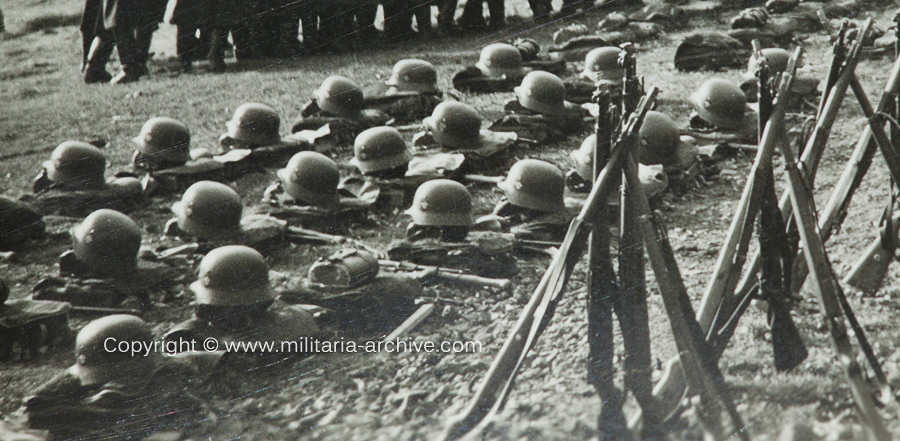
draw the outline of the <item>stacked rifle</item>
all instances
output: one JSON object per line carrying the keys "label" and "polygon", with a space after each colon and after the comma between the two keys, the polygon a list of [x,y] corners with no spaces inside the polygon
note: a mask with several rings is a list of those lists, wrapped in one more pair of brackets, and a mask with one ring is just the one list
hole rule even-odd
{"label": "stacked rifle", "polygon": [[[785,372],[801,364],[808,354],[791,316],[790,305],[810,274],[823,320],[849,385],[867,439],[882,441],[891,439],[876,405],[875,391],[881,403],[896,403],[883,371],[834,272],[824,244],[841,225],[854,194],[879,150],[890,171],[892,193],[880,226],[880,234],[843,281],[861,289],[878,289],[897,246],[900,217],[893,214],[895,201],[894,182],[900,182],[900,157],[893,141],[900,140],[898,93],[900,86],[900,55],[896,60],[876,107],[871,104],[855,73],[863,42],[871,29],[871,18],[852,37],[845,23],[836,33],[832,61],[812,132],[793,150],[787,135],[785,108],[803,51],[796,49],[786,71],[774,77],[764,61],[759,64],[759,138],[756,158],[699,309],[695,315],[659,215],[652,211],[640,186],[633,151],[637,143],[637,131],[660,91],[652,87],[645,95],[634,73],[634,62],[627,47],[622,49],[626,74],[620,123],[614,124],[617,109],[609,107],[609,95],[600,89],[594,97],[599,106],[594,186],[580,214],[572,221],[567,235],[465,412],[450,422],[443,439],[458,439],[482,429],[504,405],[519,367],[551,319],[573,269],[589,245],[589,332],[597,321],[592,311],[601,296],[644,296],[644,247],[655,275],[678,350],[653,392],[657,411],[671,418],[678,414],[686,396],[700,395],[698,413],[706,435],[717,440],[733,437],[750,439],[729,394],[717,365],[741,317],[755,298],[766,302],[776,370]],[[823,210],[817,213],[813,193],[814,177],[847,89],[853,92],[868,123]],[[622,179],[623,185],[620,221],[639,228],[619,228],[619,276],[614,273],[609,250],[607,197]],[[785,161],[786,191],[777,198],[772,160],[777,147]],[[845,324],[849,324],[874,378],[868,383]],[[596,343],[591,342],[588,379],[595,375]],[[758,252],[750,253],[753,230],[758,218]],[[638,411],[628,423],[633,428],[640,424],[642,416]],[[754,49],[761,60],[765,60],[755,42]],[[891,122],[890,137],[884,126]]]}
{"label": "stacked rifle", "polygon": [[[644,295],[644,277],[643,246],[646,251],[657,280],[685,374],[694,393],[700,396],[699,414],[705,430],[716,440],[736,435],[739,439],[749,439],[719,370],[713,352],[695,316],[660,216],[652,211],[640,183],[634,153],[639,144],[638,132],[648,111],[654,106],[659,90],[653,87],[645,93],[639,92],[639,81],[634,73],[634,59],[626,45],[623,49],[623,65],[630,78],[626,78],[621,119],[608,154],[601,149],[595,157],[595,169],[600,169],[595,178],[593,187],[582,210],[571,223],[566,237],[490,368],[485,379],[466,410],[449,424],[442,439],[458,439],[484,427],[502,407],[512,388],[516,372],[550,320],[576,264],[583,257],[591,234],[591,282],[595,288],[615,286],[614,275],[610,270],[608,240],[602,236],[608,231],[605,209],[609,194],[624,180],[621,219],[639,227],[623,229],[619,242],[620,253],[619,286],[630,295]],[[608,95],[601,90],[596,95],[598,104],[608,104]],[[598,149],[604,148],[605,133],[598,133]],[[604,121],[598,120],[598,128],[611,127]],[[729,421],[728,427],[722,424],[723,414]]]}
{"label": "stacked rifle", "polygon": [[[900,85],[900,57],[895,63],[877,107],[873,108],[855,74],[862,40],[872,27],[870,20],[863,24],[853,42],[848,42],[845,26],[837,33],[831,67],[814,129],[800,150],[801,158],[797,162],[788,141],[779,103],[789,90],[779,89],[773,106],[767,107],[766,96],[760,95],[760,119],[765,122],[757,157],[701,305],[697,318],[717,356],[724,351],[738,321],[752,299],[759,298],[768,301],[776,368],[782,371],[796,367],[807,355],[785,303],[801,289],[807,275],[812,274],[822,316],[846,376],[869,440],[890,440],[875,404],[870,386],[863,377],[864,371],[856,361],[856,353],[846,332],[845,321],[849,324],[874,375],[874,385],[883,403],[894,401],[879,363],[832,269],[823,243],[840,227],[854,193],[872,162],[876,150],[880,150],[895,182],[900,173],[897,152],[884,130],[886,112],[893,108]],[[812,190],[816,171],[838,111],[849,88],[855,94],[868,123],[824,209],[817,215]],[[686,386],[676,359],[672,359],[654,392],[662,407],[676,414]],[[777,144],[786,163],[787,189],[775,206],[767,177],[769,173],[759,169],[771,168],[771,153]],[[862,278],[883,277],[889,259],[867,259],[872,265],[856,265],[853,272],[862,271]],[[759,251],[746,258],[753,220],[760,212]],[[781,77],[781,86],[790,81],[797,63]],[[879,252],[891,245],[879,237]],[[748,270],[740,277],[744,264],[749,262]],[[882,224],[892,225],[890,219]]]}

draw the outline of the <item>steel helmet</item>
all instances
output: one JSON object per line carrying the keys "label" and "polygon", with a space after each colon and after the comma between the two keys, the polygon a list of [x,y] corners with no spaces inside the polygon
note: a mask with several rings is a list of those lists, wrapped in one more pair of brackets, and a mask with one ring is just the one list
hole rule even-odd
{"label": "steel helmet", "polygon": [[437,72],[435,66],[431,63],[423,60],[415,59],[405,59],[396,63],[393,68],[392,76],[384,83],[395,91],[428,92],[439,92],[437,85]]}
{"label": "steel helmet", "polygon": [[52,152],[50,160],[44,162],[43,166],[47,173],[47,177],[50,181],[72,190],[80,190],[101,188],[105,186],[104,176],[106,165],[106,158],[101,150],[90,144],[77,141],[67,141],[62,143]]}
{"label": "steel helmet", "polygon": [[91,271],[106,275],[119,275],[135,270],[137,263],[137,258],[141,243],[141,230],[132,219],[120,212],[108,209],[100,209],[87,216],[80,225],[74,227],[71,231],[74,244],[74,253],[77,259],[86,265]]}
{"label": "steel helmet", "polygon": [[479,140],[482,121],[480,116],[472,106],[458,102],[444,102],[436,106],[431,116],[424,119],[423,123],[431,132],[436,142],[443,146],[454,148],[471,148],[476,147]]}
{"label": "steel helmet", "polygon": [[624,67],[619,65],[620,48],[611,46],[607,47],[595,48],[586,54],[582,75],[594,81],[604,80],[609,82],[622,83],[625,73]]}
{"label": "steel helmet", "polygon": [[237,108],[232,119],[227,123],[228,135],[235,140],[250,147],[258,147],[276,144],[280,142],[280,116],[272,107],[258,103],[244,103]]}
{"label": "steel helmet", "polygon": [[339,200],[337,188],[340,180],[340,172],[335,162],[321,153],[306,151],[295,154],[289,161],[285,168],[278,170],[277,174],[281,181],[286,193],[297,200],[311,205],[324,206],[336,204]]}
{"label": "steel helmet", "polygon": [[237,192],[225,184],[209,181],[199,181],[188,188],[183,195],[181,201],[173,203],[172,211],[177,217],[177,224],[182,231],[202,239],[211,239],[235,233],[239,229],[243,208],[240,197]]}
{"label": "steel helmet", "polygon": [[509,44],[501,43],[495,43],[484,47],[481,52],[479,60],[475,66],[485,75],[491,77],[518,77],[524,75],[523,60],[521,54],[517,48]]}
{"label": "steel helmet", "polygon": [[350,162],[364,174],[388,170],[407,165],[413,156],[399,132],[395,129],[390,127],[376,127],[365,130],[357,136],[354,145],[354,157]]}
{"label": "steel helmet", "polygon": [[190,145],[191,135],[186,125],[176,119],[165,117],[155,117],[148,120],[143,126],[140,134],[132,140],[139,147],[134,159],[135,165],[145,161],[151,164],[157,164],[165,162],[177,164],[183,164],[190,160]]}
{"label": "steel helmet", "polygon": [[[118,314],[107,316],[91,321],[77,335],[75,345],[76,364],[69,368],[69,372],[78,378],[83,386],[91,386],[130,380],[143,380],[154,370],[160,354],[152,350],[148,356],[145,352],[133,353],[129,350],[138,344],[144,347],[151,347],[153,340],[151,328],[141,319],[134,315]],[[128,350],[119,346],[120,342],[128,342]]]}
{"label": "steel helmet", "polygon": [[584,139],[579,149],[575,150],[570,153],[570,157],[573,161],[576,173],[583,179],[589,182],[593,182],[593,160],[596,143],[596,134],[592,134]]}
{"label": "steel helmet", "polygon": [[562,114],[566,112],[565,101],[566,93],[565,86],[561,79],[553,74],[541,71],[534,71],[525,76],[520,86],[516,87],[515,90],[519,103],[524,107],[535,112],[546,114],[557,115]]}
{"label": "steel helmet", "polygon": [[[786,70],[790,58],[790,54],[787,50],[780,48],[766,48],[761,50],[763,56],[768,64],[770,75],[775,75]],[[759,67],[761,60],[757,57],[756,53],[752,53],[748,61],[747,72],[747,76],[755,76],[756,72]]]}
{"label": "steel helmet", "polygon": [[690,98],[694,108],[702,119],[711,124],[724,129],[741,129],[746,108],[746,98],[744,92],[736,85],[726,80],[720,79],[710,79],[703,83],[698,90],[693,93]]}
{"label": "steel helmet", "polygon": [[268,264],[259,252],[249,247],[238,245],[230,245],[217,248],[206,254],[200,262],[198,280],[190,285],[190,289],[195,295],[198,303],[202,305],[225,306],[236,306],[249,305],[275,300],[275,294],[270,285]]}
{"label": "steel helmet", "polygon": [[338,116],[347,117],[354,117],[358,115],[363,108],[364,95],[361,88],[353,81],[345,77],[335,75],[327,78],[315,92],[315,97],[317,101],[319,108],[327,112]]}
{"label": "steel helmet", "polygon": [[414,224],[426,226],[470,226],[474,224],[472,200],[469,192],[465,186],[458,182],[446,179],[436,179],[421,184],[416,191],[412,205],[406,212],[413,220]]}
{"label": "steel helmet", "polygon": [[680,133],[675,123],[666,115],[660,112],[650,110],[647,114],[639,132],[641,141],[640,158],[640,162],[647,165],[660,164],[666,164],[675,158],[680,138]]}
{"label": "steel helmet", "polygon": [[547,162],[534,159],[524,159],[515,163],[511,168],[505,180],[497,184],[505,193],[510,203],[517,206],[545,212],[559,212],[565,209],[564,197],[565,185],[565,174],[555,166]]}

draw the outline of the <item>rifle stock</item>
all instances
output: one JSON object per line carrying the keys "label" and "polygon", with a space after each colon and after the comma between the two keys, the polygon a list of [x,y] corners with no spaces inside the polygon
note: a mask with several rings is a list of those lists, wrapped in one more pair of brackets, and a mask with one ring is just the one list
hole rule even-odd
{"label": "rifle stock", "polygon": [[571,223],[565,239],[549,265],[545,273],[491,365],[483,381],[464,412],[450,420],[440,440],[456,440],[469,433],[490,414],[499,410],[510,390],[516,371],[546,324],[545,314],[550,311],[564,288],[576,262],[580,259],[586,246],[589,221],[594,219],[616,181],[616,177],[621,175],[621,165],[629,150],[635,146],[639,130],[645,116],[654,102],[659,89],[653,88],[642,99],[637,111],[632,114],[620,133],[607,165],[597,178],[585,204],[580,213]]}
{"label": "rifle stock", "polygon": [[[862,254],[853,265],[843,280],[844,283],[860,290],[868,292],[873,292],[878,290],[881,286],[886,275],[890,265],[894,258],[895,249],[886,248],[883,237],[879,236],[868,245]],[[900,220],[900,215],[894,215],[892,225],[896,226]]]}

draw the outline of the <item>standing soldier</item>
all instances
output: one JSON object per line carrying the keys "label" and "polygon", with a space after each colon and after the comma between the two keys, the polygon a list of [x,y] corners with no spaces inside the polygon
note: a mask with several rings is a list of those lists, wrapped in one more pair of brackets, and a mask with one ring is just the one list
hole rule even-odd
{"label": "standing soldier", "polygon": [[[159,0],[143,3],[132,0],[86,0],[81,25],[83,41],[83,61],[84,79],[86,83],[109,82],[116,84],[136,81],[147,72],[147,61],[152,34],[157,28],[157,23],[162,20],[166,3]],[[105,67],[111,54],[113,47],[117,48],[122,70],[115,78],[110,76]]]}

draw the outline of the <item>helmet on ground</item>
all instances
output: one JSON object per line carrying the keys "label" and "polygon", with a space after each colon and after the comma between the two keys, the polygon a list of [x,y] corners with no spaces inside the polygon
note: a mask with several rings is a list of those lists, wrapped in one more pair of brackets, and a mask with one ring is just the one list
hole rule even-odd
{"label": "helmet on ground", "polygon": [[[144,380],[154,370],[159,352],[151,351],[150,356],[146,356],[145,352],[131,353],[130,348],[139,344],[150,346],[153,340],[152,331],[146,322],[134,315],[119,314],[107,316],[91,321],[77,335],[75,345],[76,364],[69,368],[69,372],[78,378],[84,387],[131,380]],[[127,342],[129,350],[119,346],[120,342]]]}
{"label": "helmet on ground", "polygon": [[619,65],[620,48],[610,46],[593,49],[586,55],[582,75],[594,81],[604,80],[609,82],[622,83],[625,74],[624,67]]}
{"label": "helmet on ground", "polygon": [[364,95],[361,88],[353,81],[345,77],[335,75],[327,78],[315,92],[315,98],[320,109],[327,112],[338,116],[347,117],[355,117],[363,108]]}
{"label": "helmet on ground", "polygon": [[454,148],[474,148],[479,139],[482,121],[480,116],[472,106],[458,102],[444,102],[436,106],[431,116],[424,119],[423,123],[431,132],[436,142],[443,146]]}
{"label": "helmet on ground", "polygon": [[321,153],[306,151],[295,154],[289,161],[285,168],[278,170],[277,174],[281,181],[286,193],[297,200],[311,205],[320,206],[331,205],[340,201],[337,188],[340,180],[340,172],[335,162]]}
{"label": "helmet on ground", "polygon": [[177,222],[180,229],[185,232],[201,239],[212,239],[233,233],[239,229],[243,208],[240,197],[237,192],[225,184],[209,181],[199,181],[190,186],[185,192],[180,201],[173,204],[172,211],[177,217]]}
{"label": "helmet on ground", "polygon": [[393,169],[407,165],[413,156],[399,132],[395,129],[390,127],[376,127],[365,130],[357,136],[354,145],[354,157],[350,162],[365,174]]}
{"label": "helmet on ground", "polygon": [[[770,75],[774,75],[786,70],[790,58],[790,54],[787,50],[780,48],[766,48],[761,50],[762,55],[768,64]],[[755,76],[756,72],[759,67],[761,60],[757,57],[756,53],[753,53],[748,60],[747,73],[746,71],[747,76]]]}
{"label": "helmet on ground", "polygon": [[397,91],[428,92],[439,92],[437,85],[437,72],[435,66],[431,63],[423,60],[415,59],[405,59],[396,63],[393,68],[392,75],[385,83],[388,86]]}
{"label": "helmet on ground", "polygon": [[578,150],[573,150],[570,154],[570,158],[573,160],[575,172],[583,179],[589,182],[593,182],[593,162],[594,152],[596,145],[596,134],[592,134],[584,139]]}
{"label": "helmet on ground", "polygon": [[139,147],[134,159],[134,163],[146,162],[153,164],[166,163],[183,164],[191,159],[190,152],[191,135],[186,125],[176,119],[165,117],[155,117],[148,120],[143,126],[140,134],[132,140]]}
{"label": "helmet on ground", "polygon": [[228,136],[241,143],[251,147],[258,147],[280,143],[280,117],[276,111],[268,105],[257,103],[244,103],[236,109],[233,117],[227,124]]}
{"label": "helmet on ground", "polygon": [[519,103],[525,108],[539,113],[555,115],[562,114],[566,112],[565,103],[566,92],[565,86],[561,79],[555,75],[541,71],[534,71],[525,76],[520,86],[516,87],[515,90]]}
{"label": "helmet on ground", "polygon": [[464,185],[458,182],[446,179],[438,179],[425,182],[418,187],[411,207],[405,212],[411,216],[415,224],[425,226],[470,226],[474,224],[472,213],[473,206],[470,194]]}
{"label": "helmet on ground", "polygon": [[524,75],[523,60],[521,54],[517,48],[509,44],[503,43],[495,43],[484,47],[481,52],[479,60],[475,66],[485,75],[489,77],[516,77]]}
{"label": "helmet on ground", "polygon": [[515,163],[511,168],[505,180],[497,184],[505,193],[510,203],[517,206],[545,212],[558,212],[565,209],[564,197],[565,185],[565,174],[555,166],[547,162],[534,159],[524,159]]}
{"label": "helmet on ground", "polygon": [[120,212],[108,209],[100,209],[87,216],[80,225],[74,227],[71,232],[74,244],[73,248],[76,258],[93,272],[106,275],[121,275],[134,270],[137,264],[137,258],[141,243],[141,230],[133,220]]}
{"label": "helmet on ground", "polygon": [[190,285],[190,289],[195,295],[198,303],[202,305],[225,306],[237,306],[250,305],[274,300],[275,295],[270,285],[268,264],[259,252],[249,247],[237,245],[230,245],[214,249],[204,256],[199,265],[198,280]]}
{"label": "helmet on ground", "polygon": [[675,158],[680,138],[680,133],[675,123],[666,115],[660,112],[654,111],[649,111],[640,129],[639,134],[641,139],[640,162],[648,165],[668,163]]}
{"label": "helmet on ground", "polygon": [[43,166],[47,173],[49,180],[68,189],[77,190],[102,188],[105,184],[104,176],[106,165],[106,158],[101,150],[90,144],[77,141],[67,141],[62,143],[52,152],[50,160],[44,162]]}
{"label": "helmet on ground", "polygon": [[703,83],[698,90],[693,93],[690,98],[694,108],[702,119],[709,123],[724,129],[738,129],[742,126],[746,105],[746,98],[744,92],[736,85],[726,80],[720,79],[710,79]]}

